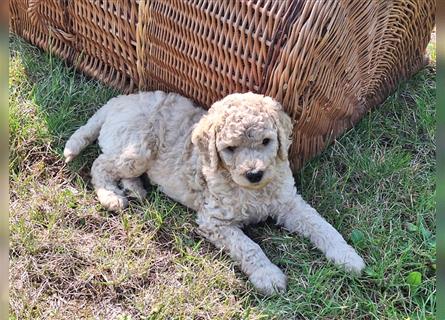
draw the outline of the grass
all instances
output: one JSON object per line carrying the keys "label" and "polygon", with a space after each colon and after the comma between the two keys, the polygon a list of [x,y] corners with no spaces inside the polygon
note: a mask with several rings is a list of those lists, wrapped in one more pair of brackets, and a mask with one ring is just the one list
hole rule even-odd
{"label": "grass", "polygon": [[[99,151],[92,145],[72,165],[66,166],[60,157],[64,143],[74,129],[85,122],[95,109],[117,93],[76,73],[59,60],[12,36],[10,40],[9,109],[10,143],[10,319],[166,319],[433,319],[436,305],[435,184],[435,67],[431,64],[403,85],[382,105],[368,114],[356,127],[346,133],[317,158],[307,164],[296,177],[297,184],[304,197],[353,244],[369,265],[361,277],[352,276],[331,264],[307,241],[278,229],[271,222],[249,227],[246,231],[290,277],[287,294],[269,298],[257,294],[233,262],[195,234],[194,213],[171,201],[153,187],[147,200],[142,203],[133,202],[123,214],[109,213],[100,207],[90,186],[89,167]],[[418,273],[422,276],[420,281],[412,281]]]}

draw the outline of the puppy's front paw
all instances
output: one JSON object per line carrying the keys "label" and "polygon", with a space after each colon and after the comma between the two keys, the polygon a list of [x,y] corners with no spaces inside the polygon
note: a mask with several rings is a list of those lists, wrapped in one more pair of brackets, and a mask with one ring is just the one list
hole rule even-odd
{"label": "puppy's front paw", "polygon": [[100,190],[96,193],[98,194],[99,201],[107,210],[112,211],[119,211],[125,209],[128,205],[128,200],[124,197],[117,194],[111,191],[107,190]]}
{"label": "puppy's front paw", "polygon": [[326,254],[327,258],[337,264],[342,266],[347,270],[355,273],[360,274],[365,267],[365,263],[364,261],[351,246],[347,245],[343,245],[332,249]]}
{"label": "puppy's front paw", "polygon": [[272,264],[259,268],[250,275],[249,279],[257,290],[266,295],[272,295],[281,292],[285,292],[287,283],[287,276],[276,266]]}

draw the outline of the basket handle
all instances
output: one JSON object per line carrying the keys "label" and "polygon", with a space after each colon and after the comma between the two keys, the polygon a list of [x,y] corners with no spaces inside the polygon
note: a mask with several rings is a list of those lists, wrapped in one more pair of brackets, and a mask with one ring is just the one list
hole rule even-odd
{"label": "basket handle", "polygon": [[38,10],[39,6],[45,1],[39,0],[28,0],[28,6],[27,13],[28,11],[28,16],[33,25],[37,25],[39,24],[47,28],[49,34],[60,40],[64,42],[71,43],[74,41],[75,37],[74,35],[63,30],[59,28],[53,26],[48,23],[48,20],[43,18],[41,14]]}

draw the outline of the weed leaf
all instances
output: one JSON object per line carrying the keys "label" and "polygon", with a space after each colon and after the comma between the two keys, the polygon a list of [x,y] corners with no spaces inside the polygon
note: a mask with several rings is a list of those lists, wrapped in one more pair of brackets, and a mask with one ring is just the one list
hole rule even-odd
{"label": "weed leaf", "polygon": [[409,286],[414,288],[419,286],[421,284],[422,280],[422,276],[420,272],[415,271],[413,272],[412,272],[407,276],[406,281],[407,282]]}
{"label": "weed leaf", "polygon": [[364,242],[365,237],[363,232],[357,229],[354,229],[351,234],[351,241],[357,246],[361,246]]}

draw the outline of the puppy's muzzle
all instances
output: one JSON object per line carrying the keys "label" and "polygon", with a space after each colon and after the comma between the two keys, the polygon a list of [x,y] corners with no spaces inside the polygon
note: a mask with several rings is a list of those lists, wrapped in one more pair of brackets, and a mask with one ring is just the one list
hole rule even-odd
{"label": "puppy's muzzle", "polygon": [[265,171],[256,171],[253,170],[246,172],[245,177],[246,175],[247,180],[252,183],[256,183],[260,182],[263,176],[264,172]]}

